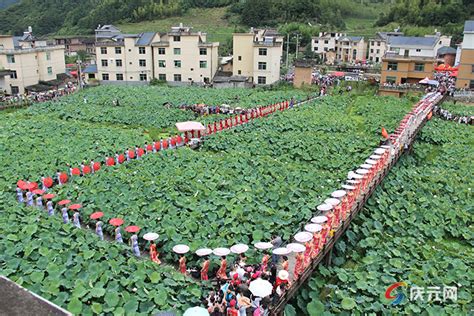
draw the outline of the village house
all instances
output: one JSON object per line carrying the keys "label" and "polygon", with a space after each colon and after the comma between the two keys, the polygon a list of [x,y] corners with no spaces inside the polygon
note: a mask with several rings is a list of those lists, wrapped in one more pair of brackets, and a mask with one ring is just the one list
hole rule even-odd
{"label": "village house", "polygon": [[465,22],[463,40],[462,44],[460,46],[459,63],[458,67],[459,67],[457,80],[456,87],[460,89],[474,89],[474,20],[470,20]]}
{"label": "village house", "polygon": [[47,89],[60,84],[62,80],[58,80],[58,75],[64,79],[65,75],[65,63],[64,46],[51,44],[44,40],[39,40],[33,36],[31,27],[21,37],[6,35],[0,35],[0,90],[9,95],[23,94],[32,91],[37,91],[41,88]]}
{"label": "village house", "polygon": [[382,63],[382,58],[385,54],[388,48],[388,43],[389,37],[396,36],[401,36],[405,35],[401,32],[393,32],[377,32],[374,38],[368,40],[368,60],[375,63]]}

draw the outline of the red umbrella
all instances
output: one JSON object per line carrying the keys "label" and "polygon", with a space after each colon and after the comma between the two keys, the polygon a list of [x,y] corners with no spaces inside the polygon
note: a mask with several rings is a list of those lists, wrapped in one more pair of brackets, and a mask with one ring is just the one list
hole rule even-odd
{"label": "red umbrella", "polygon": [[140,231],[140,227],[136,226],[129,226],[125,228],[125,232],[126,231],[130,233],[135,233]]}
{"label": "red umbrella", "polygon": [[50,188],[53,184],[53,179],[51,177],[47,177],[43,179],[43,183],[45,187]]}
{"label": "red umbrella", "polygon": [[34,194],[36,194],[41,195],[45,193],[45,191],[40,189],[36,189],[31,192]]}
{"label": "red umbrella", "polygon": [[62,205],[60,206],[68,204],[72,201],[66,199],[64,200],[62,200],[58,202],[58,205]]}
{"label": "red umbrella", "polygon": [[77,210],[81,208],[83,206],[80,204],[73,204],[69,206],[69,209],[72,210]]}
{"label": "red umbrella", "polygon": [[77,168],[72,168],[71,172],[73,176],[74,175],[79,176],[81,174],[80,169],[76,167]]}
{"label": "red umbrella", "polygon": [[94,171],[96,171],[100,170],[101,166],[102,165],[98,162],[94,162],[93,167]]}
{"label": "red umbrella", "polygon": [[20,179],[17,183],[17,187],[23,190],[26,190],[27,189],[26,185],[27,187],[27,183],[25,181],[21,180]]}
{"label": "red umbrella", "polygon": [[110,220],[109,223],[110,224],[114,226],[121,226],[124,222],[124,220],[120,218],[114,218]]}
{"label": "red umbrella", "polygon": [[51,193],[49,194],[47,194],[43,196],[43,198],[48,199],[53,199],[56,195]]}
{"label": "red umbrella", "polygon": [[109,166],[113,166],[115,164],[115,160],[111,157],[108,157],[106,160],[106,165]]}
{"label": "red umbrella", "polygon": [[26,186],[26,189],[30,190],[31,191],[32,191],[38,188],[38,186],[36,182],[28,182]]}
{"label": "red umbrella", "polygon": [[92,214],[91,213],[90,218],[95,220],[100,218],[104,216],[104,213],[102,212],[96,212]]}

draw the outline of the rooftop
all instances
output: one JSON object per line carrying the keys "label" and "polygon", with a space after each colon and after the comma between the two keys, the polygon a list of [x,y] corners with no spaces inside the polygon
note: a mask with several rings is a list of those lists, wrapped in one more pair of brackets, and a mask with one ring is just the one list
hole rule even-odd
{"label": "rooftop", "polygon": [[438,41],[438,37],[418,37],[398,36],[393,36],[389,37],[389,44],[396,47],[403,46],[414,46],[419,48],[420,47],[427,47],[431,48],[435,46],[435,45]]}
{"label": "rooftop", "polygon": [[464,32],[470,32],[468,33],[474,32],[474,20],[469,20],[465,22],[464,28]]}
{"label": "rooftop", "polygon": [[439,48],[437,52],[437,55],[440,56],[448,54],[453,54],[455,55],[457,51],[454,48],[446,46],[442,46],[444,47]]}

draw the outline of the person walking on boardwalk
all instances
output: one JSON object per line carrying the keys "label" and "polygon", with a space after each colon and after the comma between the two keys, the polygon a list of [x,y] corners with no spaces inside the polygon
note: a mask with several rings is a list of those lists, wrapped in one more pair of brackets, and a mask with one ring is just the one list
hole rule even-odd
{"label": "person walking on boardwalk", "polygon": [[201,280],[206,281],[208,280],[208,274],[210,263],[209,257],[205,255],[204,260],[200,273],[201,273]]}
{"label": "person walking on boardwalk", "polygon": [[182,274],[186,274],[186,258],[183,253],[183,256],[182,254],[179,260],[179,269]]}
{"label": "person walking on boardwalk", "polygon": [[102,227],[102,222],[100,221],[99,220],[96,224],[96,230],[95,228],[96,233],[102,241],[103,240],[104,240],[103,232]]}
{"label": "person walking on boardwalk", "polygon": [[132,235],[130,239],[131,245],[134,255],[138,257],[140,256],[140,252],[138,244],[138,237],[135,233],[134,235]]}
{"label": "person walking on boardwalk", "polygon": [[115,240],[120,243],[123,243],[123,240],[120,228],[120,226],[118,226],[115,230]]}
{"label": "person walking on boardwalk", "polygon": [[221,263],[219,270],[217,272],[216,277],[219,279],[226,280],[227,278],[226,271],[227,267],[227,263],[226,256],[222,256]]}
{"label": "person walking on boardwalk", "polygon": [[154,241],[150,241],[150,247],[149,251],[150,255],[150,259],[154,262],[158,264],[161,264],[161,262],[158,257],[159,255],[158,250],[157,252],[157,247]]}
{"label": "person walking on boardwalk", "polygon": [[300,252],[295,255],[296,261],[294,271],[294,279],[297,279],[299,275],[303,273],[304,269],[304,256],[302,252]]}
{"label": "person walking on boardwalk", "polygon": [[69,221],[68,209],[65,207],[61,209],[62,213],[63,223],[68,225]]}
{"label": "person walking on boardwalk", "polygon": [[78,228],[82,228],[81,227],[79,216],[79,213],[77,212],[76,211],[73,215],[73,225]]}

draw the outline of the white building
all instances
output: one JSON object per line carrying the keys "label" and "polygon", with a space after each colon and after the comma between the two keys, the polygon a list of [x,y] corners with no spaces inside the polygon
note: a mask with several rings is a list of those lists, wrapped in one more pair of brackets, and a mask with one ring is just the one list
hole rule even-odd
{"label": "white building", "polygon": [[22,94],[32,90],[41,81],[47,89],[47,84],[51,84],[51,88],[58,83],[58,74],[65,74],[65,51],[64,46],[56,45],[50,45],[45,41],[37,40],[32,34],[31,28],[20,37],[6,35],[0,35],[0,90],[9,95]]}
{"label": "white building", "polygon": [[377,32],[375,38],[369,39],[368,52],[368,60],[375,63],[381,63],[382,59],[386,52],[388,48],[388,38],[394,36],[401,36],[405,35],[401,32]]}
{"label": "white building", "polygon": [[403,36],[389,37],[388,43],[387,54],[396,55],[406,57],[431,57],[436,58],[438,49],[444,46],[450,46],[451,40],[451,36],[442,36],[439,34],[435,35],[428,35],[424,37],[411,37]]}
{"label": "white building", "polygon": [[345,33],[333,32],[320,32],[318,37],[312,37],[311,44],[311,50],[316,54],[320,55],[325,62],[328,58],[328,52],[336,52],[337,40],[341,37],[346,35]]}

